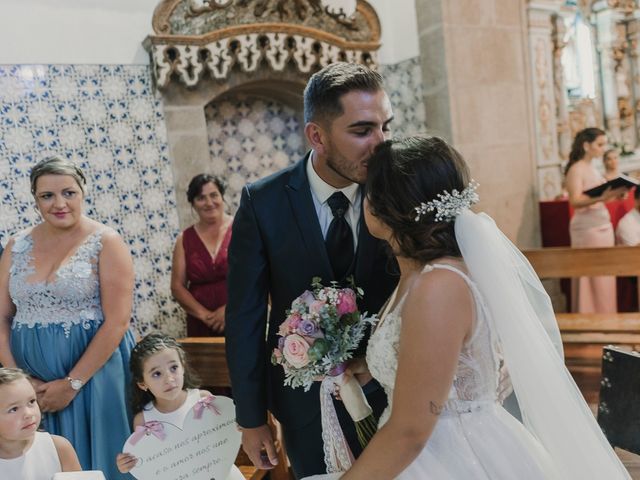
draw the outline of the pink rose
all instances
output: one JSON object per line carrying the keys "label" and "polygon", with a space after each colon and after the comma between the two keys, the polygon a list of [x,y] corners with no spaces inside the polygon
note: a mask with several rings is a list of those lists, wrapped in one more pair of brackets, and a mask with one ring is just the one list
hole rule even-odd
{"label": "pink rose", "polygon": [[285,320],[285,321],[280,324],[278,331],[278,335],[284,337],[290,333],[294,333],[300,322],[302,317],[297,313],[291,313]]}
{"label": "pink rose", "polygon": [[295,332],[299,325],[302,320],[302,319],[300,315],[296,313],[289,317],[288,321],[289,323],[290,332]]}
{"label": "pink rose", "polygon": [[308,351],[310,347],[306,340],[302,336],[295,334],[291,334],[285,338],[283,352],[285,359],[295,368],[301,368],[305,366],[309,363]]}
{"label": "pink rose", "polygon": [[326,304],[324,301],[316,300],[309,305],[309,311],[312,313],[319,313]]}
{"label": "pink rose", "polygon": [[347,289],[342,289],[339,294],[337,308],[338,315],[342,316],[342,315],[356,312],[357,310],[356,296],[353,290]]}

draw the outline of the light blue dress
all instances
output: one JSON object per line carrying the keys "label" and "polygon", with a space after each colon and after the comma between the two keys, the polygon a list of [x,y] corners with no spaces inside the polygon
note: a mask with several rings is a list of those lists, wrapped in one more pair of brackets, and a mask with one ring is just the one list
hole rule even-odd
{"label": "light blue dress", "polygon": [[[10,340],[11,351],[18,366],[45,382],[65,378],[83,354],[104,321],[101,305],[98,270],[98,259],[102,246],[102,229],[91,234],[71,257],[58,269],[54,281],[31,283],[27,280],[35,271],[32,254],[33,240],[29,231],[20,233],[16,238],[12,251],[9,287],[11,297],[16,307],[16,314],[13,319]],[[128,365],[131,351],[135,342],[132,334],[129,330],[119,346],[107,361],[82,388],[69,406],[60,412],[43,414],[43,426],[48,432],[66,437],[74,446],[84,470],[102,470],[109,480],[132,477],[117,472],[115,459],[130,434],[130,414],[128,402],[129,370]]]}

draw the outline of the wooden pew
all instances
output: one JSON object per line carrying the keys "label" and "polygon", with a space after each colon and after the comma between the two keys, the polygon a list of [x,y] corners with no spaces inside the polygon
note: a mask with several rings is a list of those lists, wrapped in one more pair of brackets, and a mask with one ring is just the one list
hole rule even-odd
{"label": "wooden pew", "polygon": [[[589,403],[597,402],[600,380],[602,348],[606,345],[616,345],[629,350],[640,350],[640,312],[604,314],[578,314],[557,312],[556,317],[561,333],[565,350],[565,362]],[[555,247],[523,251],[540,278],[545,279],[554,279],[587,276],[640,276],[640,247],[573,248],[567,247]]]}
{"label": "wooden pew", "polygon": [[[187,337],[178,340],[183,347],[188,357],[189,362],[199,377],[203,386],[212,387],[230,387],[231,385],[226,359],[225,346],[225,339],[220,337]],[[288,471],[286,453],[275,421],[269,414],[269,423],[272,428],[278,453],[278,466],[270,471],[256,469],[241,448],[235,463],[241,471],[247,480],[262,480],[269,472],[271,480],[287,480],[291,478]]]}

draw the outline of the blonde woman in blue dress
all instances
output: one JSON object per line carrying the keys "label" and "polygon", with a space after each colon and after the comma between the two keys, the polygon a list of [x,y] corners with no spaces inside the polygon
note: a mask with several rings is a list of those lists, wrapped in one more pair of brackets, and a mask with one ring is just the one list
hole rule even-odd
{"label": "blonde woman in blue dress", "polygon": [[9,241],[0,261],[0,363],[7,367],[20,367],[31,375],[43,414],[43,426],[50,433],[63,436],[73,443],[84,470],[100,470],[111,480],[122,478],[113,461],[130,432],[127,395],[129,354],[135,342],[129,328],[132,308],[134,276],[131,256],[121,237],[114,230],[83,215],[86,181],[83,172],[71,162],[52,156],[35,165],[31,173],[31,190],[43,222],[18,234]]}
{"label": "blonde woman in blue dress", "polygon": [[[609,480],[630,478],[600,430],[592,414],[563,364],[559,336],[551,303],[530,265],[487,215],[473,213],[468,207],[478,199],[466,165],[459,153],[438,137],[415,137],[382,143],[369,161],[364,209],[367,226],[373,235],[388,242],[399,263],[401,275],[397,290],[391,297],[369,341],[365,365],[352,366],[354,374],[369,369],[388,394],[389,405],[379,421],[379,430],[349,470],[311,478],[434,480]],[[522,413],[523,424],[506,412],[497,399],[500,359],[505,360]]]}

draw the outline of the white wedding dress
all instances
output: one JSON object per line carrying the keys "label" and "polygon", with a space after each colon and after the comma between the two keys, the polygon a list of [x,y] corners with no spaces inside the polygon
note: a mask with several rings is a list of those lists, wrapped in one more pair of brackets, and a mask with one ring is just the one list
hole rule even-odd
{"label": "white wedding dress", "polygon": [[[563,362],[561,339],[550,300],[529,262],[502,233],[488,215],[474,213],[467,209],[456,216],[456,236],[468,274],[448,264],[426,265],[423,275],[428,275],[434,268],[450,270],[463,278],[471,291],[476,306],[472,334],[463,346],[448,399],[424,448],[410,465],[395,478],[407,480],[630,480],[630,476],[608,443]],[[381,428],[391,416],[400,345],[402,298],[391,312],[383,312],[380,322],[370,338],[367,350],[367,363],[374,378],[384,387],[389,403],[378,422]],[[504,358],[522,411],[523,424],[512,416],[498,403],[499,358]],[[309,477],[309,480],[331,480],[340,478],[341,472]]]}
{"label": "white wedding dress", "polygon": [[[413,463],[396,478],[405,480],[412,479],[457,480],[558,479],[562,478],[554,469],[552,462],[536,439],[511,415],[499,403],[497,397],[499,374],[499,361],[497,344],[492,337],[487,318],[487,312],[479,292],[467,275],[450,265],[435,264],[425,267],[425,273],[436,267],[449,270],[462,276],[471,290],[475,303],[476,316],[472,334],[460,353],[457,370],[447,402],[425,447]],[[396,375],[401,325],[400,311],[404,302],[404,297],[392,311],[386,314],[370,339],[367,351],[367,363],[372,374],[382,385],[388,397],[389,405],[382,415],[379,424],[379,428],[386,422],[393,407],[392,402]]]}

